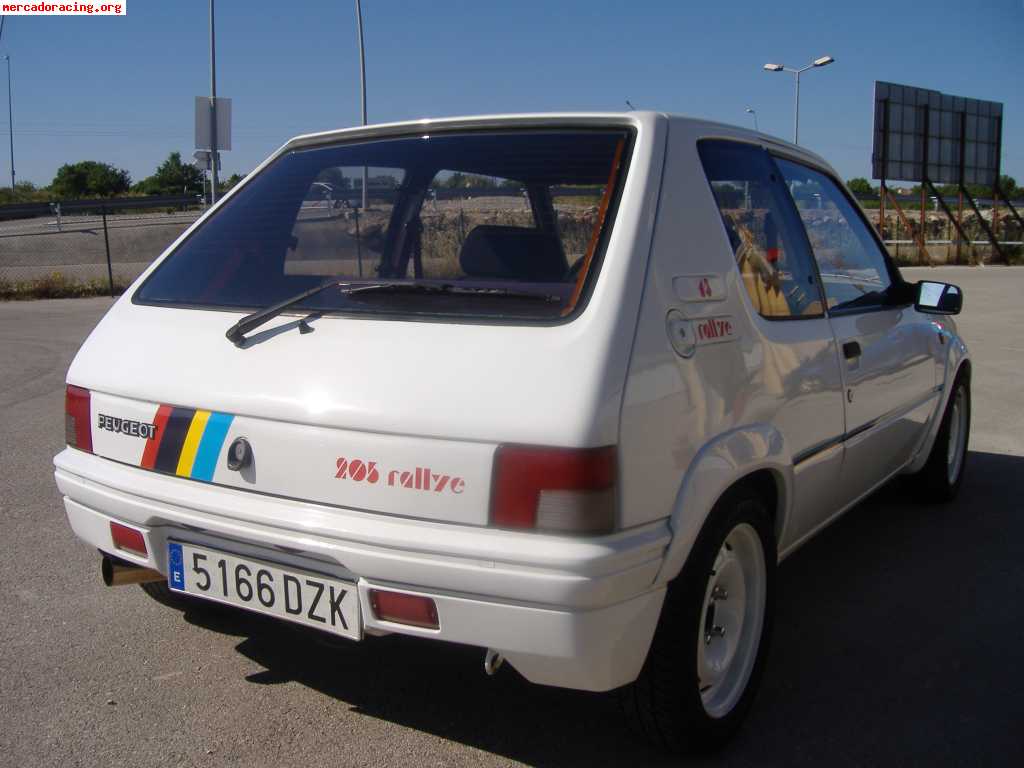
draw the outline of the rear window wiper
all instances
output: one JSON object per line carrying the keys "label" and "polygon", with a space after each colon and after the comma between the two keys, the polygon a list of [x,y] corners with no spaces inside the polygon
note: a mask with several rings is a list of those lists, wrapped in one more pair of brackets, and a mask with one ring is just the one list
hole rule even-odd
{"label": "rear window wiper", "polygon": [[356,283],[345,280],[331,280],[266,308],[245,316],[229,329],[224,335],[237,346],[241,346],[246,340],[246,334],[303,301],[332,287],[337,287],[346,295],[381,292],[431,294],[450,294],[497,296],[509,298],[539,300],[549,302],[561,302],[561,297],[555,295],[501,288],[469,287],[446,283],[438,285],[399,281],[385,281],[365,283]]}
{"label": "rear window wiper", "polygon": [[291,307],[333,286],[348,285],[346,281],[330,280],[322,284],[263,309],[245,316],[225,332],[226,337],[237,346],[241,346],[245,341],[245,334],[277,316]]}

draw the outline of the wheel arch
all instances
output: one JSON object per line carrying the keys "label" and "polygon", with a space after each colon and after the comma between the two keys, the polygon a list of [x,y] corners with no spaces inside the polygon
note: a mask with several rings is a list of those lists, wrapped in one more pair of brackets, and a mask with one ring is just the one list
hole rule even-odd
{"label": "wheel arch", "polygon": [[954,381],[961,375],[961,371],[966,376],[968,384],[970,384],[972,375],[972,363],[970,357],[964,357],[954,373],[953,379]]}
{"label": "wheel arch", "polygon": [[778,542],[784,532],[792,505],[793,491],[793,470],[791,458],[782,435],[773,425],[758,424],[737,429],[720,436],[703,448],[694,459],[684,477],[678,491],[669,523],[673,536],[656,580],[656,584],[664,584],[675,578],[681,571],[699,535],[718,501],[727,493],[739,486],[752,486],[764,498],[772,518],[773,529]]}

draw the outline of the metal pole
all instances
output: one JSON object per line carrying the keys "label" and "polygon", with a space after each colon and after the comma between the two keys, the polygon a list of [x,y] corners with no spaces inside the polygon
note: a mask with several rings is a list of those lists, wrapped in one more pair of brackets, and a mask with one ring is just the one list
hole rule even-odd
{"label": "metal pole", "polygon": [[214,0],[210,0],[209,9],[210,57],[210,113],[211,135],[211,205],[217,202],[218,175],[217,123],[216,104],[216,72],[215,49],[215,15]]}
{"label": "metal pole", "polygon": [[[956,221],[957,225],[956,262],[957,264],[961,263],[961,246],[963,238],[961,234],[962,230],[963,202],[962,192],[958,187],[958,208]],[[968,238],[968,245],[970,245],[970,241]]]}
{"label": "metal pole", "polygon": [[11,198],[13,202],[15,193],[15,175],[14,156],[13,133],[13,119],[12,96],[11,73],[11,67],[10,56],[6,55],[8,82],[9,129],[10,147]]}
{"label": "metal pole", "polygon": [[109,287],[111,298],[114,298],[115,293],[113,280],[111,258],[107,222],[107,211],[105,205],[101,207],[104,234],[105,246],[108,270],[108,275]]}
{"label": "metal pole", "polygon": [[[885,230],[886,224],[886,213],[885,209],[886,187],[886,179],[888,168],[887,143],[883,141],[881,149],[881,164],[879,204],[879,233],[884,245],[886,238]],[[883,100],[883,136],[888,136],[889,112],[889,99]]]}
{"label": "metal pole", "polygon": [[886,239],[885,228],[886,222],[885,218],[886,214],[885,207],[886,185],[884,176],[880,181],[879,194],[879,225],[878,223],[879,234],[884,243]]}
{"label": "metal pole", "polygon": [[795,105],[794,141],[794,145],[799,143],[799,111],[800,89],[800,78],[801,72],[799,69],[796,73]]}
{"label": "metal pole", "polygon": [[[361,117],[363,126],[367,125],[366,88],[364,42],[362,17],[360,0],[355,0],[359,46],[360,78],[361,108]],[[364,165],[362,176],[362,207],[364,211],[367,206],[368,169]]]}

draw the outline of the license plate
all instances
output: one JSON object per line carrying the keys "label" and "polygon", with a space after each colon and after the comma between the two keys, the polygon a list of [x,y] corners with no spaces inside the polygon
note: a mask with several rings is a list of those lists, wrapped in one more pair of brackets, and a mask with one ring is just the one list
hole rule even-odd
{"label": "license plate", "polygon": [[180,542],[168,542],[168,585],[174,590],[313,627],[356,640],[361,639],[361,626],[356,584],[289,567],[285,568],[266,562]]}

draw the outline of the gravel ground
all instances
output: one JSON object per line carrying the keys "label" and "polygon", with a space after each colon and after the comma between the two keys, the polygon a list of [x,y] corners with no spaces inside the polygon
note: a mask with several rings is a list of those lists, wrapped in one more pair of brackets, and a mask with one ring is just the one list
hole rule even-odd
{"label": "gravel ground", "polygon": [[[159,605],[133,586],[107,590],[100,581],[98,556],[69,531],[52,477],[51,457],[63,446],[63,377],[77,346],[109,305],[105,299],[0,304],[0,712],[0,766],[306,766],[677,765],[632,740],[609,697],[528,685],[506,666],[493,680],[483,676],[481,650],[394,637],[331,645],[319,636],[237,613],[196,607],[183,612]],[[961,327],[975,354],[974,424],[968,473],[959,502],[940,508],[917,504],[897,486],[875,495],[789,559],[780,569],[777,626],[764,687],[737,742],[707,765],[1016,765],[1024,743],[1024,557],[1024,411],[1019,407],[1024,346],[1015,333],[1024,325],[1024,270],[951,268],[910,274],[957,281],[966,289]]]}

